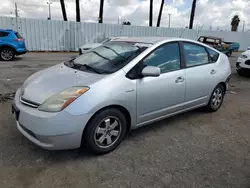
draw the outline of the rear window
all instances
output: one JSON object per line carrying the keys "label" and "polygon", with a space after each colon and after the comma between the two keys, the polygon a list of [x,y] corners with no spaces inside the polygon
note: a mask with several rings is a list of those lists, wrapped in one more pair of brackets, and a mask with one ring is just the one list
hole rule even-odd
{"label": "rear window", "polygon": [[15,34],[17,38],[22,39],[22,37],[17,31]]}
{"label": "rear window", "polygon": [[0,32],[0,37],[5,37],[9,35],[9,33],[7,32]]}

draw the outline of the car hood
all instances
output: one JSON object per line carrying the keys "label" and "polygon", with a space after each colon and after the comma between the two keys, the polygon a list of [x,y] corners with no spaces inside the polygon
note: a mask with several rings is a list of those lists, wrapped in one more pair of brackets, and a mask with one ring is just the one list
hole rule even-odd
{"label": "car hood", "polygon": [[63,63],[52,67],[36,73],[29,77],[24,83],[22,87],[22,97],[27,100],[37,103],[41,104],[47,99],[53,95],[58,93],[68,88],[75,86],[88,86],[100,80],[105,77],[105,75],[101,75],[94,73],[90,73],[83,71],[79,71],[66,66]]}
{"label": "car hood", "polygon": [[240,55],[245,55],[250,56],[250,50],[248,50],[244,52]]}

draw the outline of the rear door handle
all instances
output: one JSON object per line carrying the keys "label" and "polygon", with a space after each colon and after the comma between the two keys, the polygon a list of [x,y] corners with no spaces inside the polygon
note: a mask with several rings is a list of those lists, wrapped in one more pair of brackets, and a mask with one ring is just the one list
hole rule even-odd
{"label": "rear door handle", "polygon": [[212,69],[210,73],[210,74],[214,75],[216,72],[216,70]]}
{"label": "rear door handle", "polygon": [[184,78],[182,77],[178,77],[175,81],[176,83],[180,83],[184,82]]}

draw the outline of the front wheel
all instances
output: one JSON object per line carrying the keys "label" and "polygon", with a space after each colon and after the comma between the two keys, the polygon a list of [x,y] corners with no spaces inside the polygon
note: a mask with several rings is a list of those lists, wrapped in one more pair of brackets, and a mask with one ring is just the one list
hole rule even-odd
{"label": "front wheel", "polygon": [[0,58],[5,61],[10,61],[14,59],[15,55],[15,53],[13,49],[6,47],[7,48],[2,48],[0,51]]}
{"label": "front wheel", "polygon": [[102,111],[101,111],[94,116],[87,125],[86,129],[84,132],[82,140],[83,140],[83,144],[87,146],[87,148],[88,148],[95,153],[100,154],[104,154],[110,152],[116,148],[122,141],[127,131],[127,124],[126,119],[124,115],[120,110],[111,108],[110,109],[106,109]]}
{"label": "front wheel", "polygon": [[207,106],[207,109],[212,112],[214,112],[218,110],[221,106],[223,102],[225,92],[223,87],[220,83],[219,85],[217,85],[215,89],[214,89],[210,98],[210,100]]}

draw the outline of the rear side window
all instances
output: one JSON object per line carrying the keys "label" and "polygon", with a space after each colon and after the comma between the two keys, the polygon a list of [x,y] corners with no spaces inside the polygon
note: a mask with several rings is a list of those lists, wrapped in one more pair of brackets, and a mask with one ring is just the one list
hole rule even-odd
{"label": "rear side window", "polygon": [[9,33],[7,32],[0,32],[0,37],[5,37],[9,35]]}
{"label": "rear side window", "polygon": [[208,38],[207,37],[206,42],[211,43],[215,43],[215,40],[213,39]]}
{"label": "rear side window", "polygon": [[17,38],[22,39],[22,37],[17,31],[15,34]]}
{"label": "rear side window", "polygon": [[212,62],[216,62],[217,61],[219,57],[219,53],[209,48],[207,48],[207,50],[209,54],[210,58]]}
{"label": "rear side window", "polygon": [[199,65],[206,64],[210,63],[208,54],[205,48],[206,47],[201,46],[197,44],[191,43],[183,42],[184,53],[186,61],[186,67],[190,67]]}

